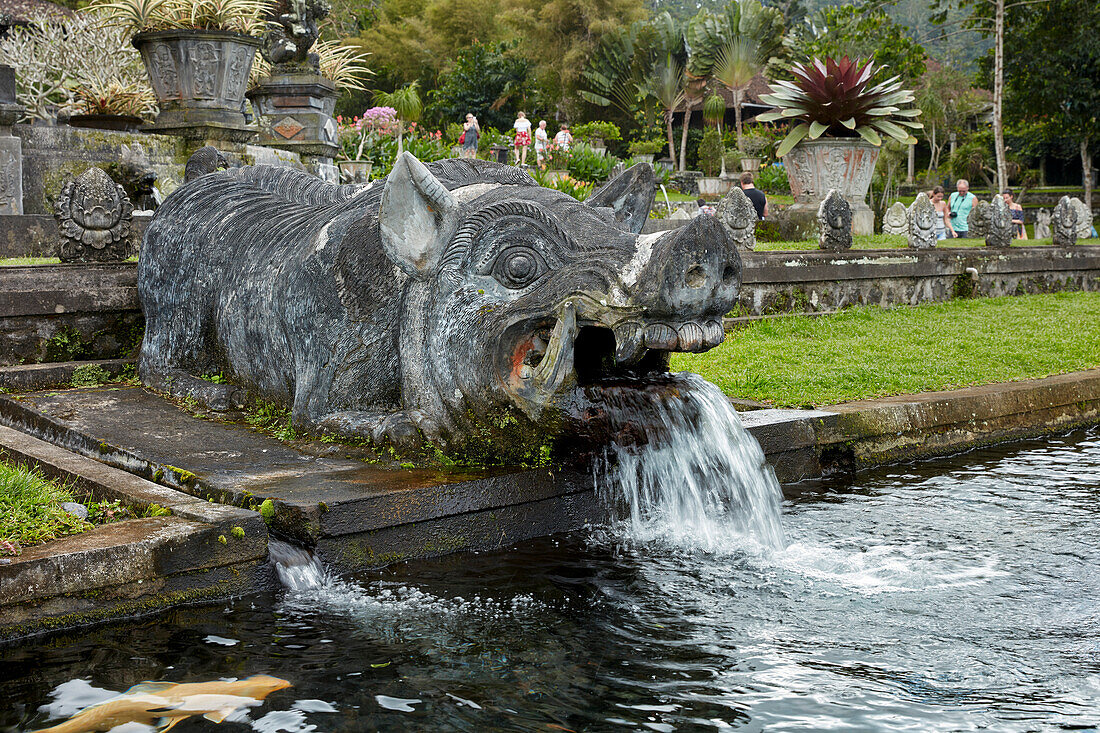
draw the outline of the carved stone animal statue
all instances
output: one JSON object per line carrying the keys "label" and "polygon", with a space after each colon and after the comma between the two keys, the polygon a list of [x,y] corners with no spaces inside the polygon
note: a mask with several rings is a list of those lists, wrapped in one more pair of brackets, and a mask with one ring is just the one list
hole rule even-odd
{"label": "carved stone animal statue", "polygon": [[895,235],[907,235],[909,231],[909,222],[908,218],[909,210],[899,201],[890,206],[884,214],[882,230],[884,234]]}
{"label": "carved stone animal statue", "polygon": [[715,211],[715,217],[725,226],[727,233],[733,240],[738,249],[752,251],[755,247],[755,228],[758,218],[754,206],[742,189],[738,186],[734,186],[720,202]]}
{"label": "carved stone animal statue", "polygon": [[936,230],[936,218],[939,214],[926,193],[920,192],[908,210],[908,247],[915,249],[934,249],[937,241]]}
{"label": "carved stone animal statue", "polygon": [[1014,227],[1011,217],[1010,209],[1002,196],[995,195],[989,207],[989,225],[985,238],[986,246],[1003,248],[1011,246],[1014,232]]}
{"label": "carved stone animal statue", "polygon": [[1034,239],[1045,239],[1051,237],[1051,214],[1046,208],[1042,208],[1037,212],[1036,221],[1034,229]]}
{"label": "carved stone animal statue", "polygon": [[1077,211],[1068,196],[1063,196],[1054,209],[1052,216],[1052,245],[1057,246],[1072,246],[1076,244],[1078,231]]}
{"label": "carved stone animal statue", "polygon": [[184,182],[189,182],[204,175],[229,168],[229,164],[222,152],[212,146],[204,146],[192,154],[185,165]]}
{"label": "carved stone animal statue", "polygon": [[131,146],[122,144],[118,166],[119,178],[127,194],[137,209],[148,211],[155,210],[159,203],[155,189],[157,174],[140,143],[136,143]]}
{"label": "carved stone animal statue", "polygon": [[60,238],[59,257],[63,262],[122,261],[129,256],[133,244],[131,240],[133,207],[122,186],[117,184],[100,168],[92,167],[73,180],[68,181],[63,187],[55,206]]}
{"label": "carved stone animal statue", "polygon": [[[734,305],[741,278],[741,257],[720,221],[704,216],[673,232],[640,236],[654,197],[654,173],[646,163],[633,167],[582,202],[537,184],[520,169],[476,160],[445,160],[425,165],[403,152],[388,177],[364,186],[336,186],[286,167],[246,167],[208,175],[180,187],[164,203],[147,228],[137,282],[147,324],[138,367],[145,384],[219,408],[241,403],[244,391],[289,405],[296,426],[415,448],[427,441],[452,453],[481,456],[487,448],[503,459],[527,456],[585,419],[570,411],[582,389],[609,380],[665,373],[671,351],[704,351],[723,341],[722,316]],[[233,384],[212,384],[197,375],[222,372]]]}
{"label": "carved stone animal statue", "polygon": [[821,203],[818,210],[818,220],[820,231],[819,247],[824,250],[839,251],[851,249],[853,243],[852,234],[852,210],[848,201],[836,189],[831,189]]}
{"label": "carved stone animal statue", "polygon": [[977,201],[971,210],[967,218],[968,227],[967,238],[985,239],[989,231],[990,221],[990,206],[989,202],[981,201]]}

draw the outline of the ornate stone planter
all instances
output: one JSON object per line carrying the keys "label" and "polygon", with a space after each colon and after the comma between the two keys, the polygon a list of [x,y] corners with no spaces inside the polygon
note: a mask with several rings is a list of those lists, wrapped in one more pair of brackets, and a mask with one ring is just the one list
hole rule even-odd
{"label": "ornate stone planter", "polygon": [[732,180],[727,178],[715,177],[704,177],[698,178],[698,187],[699,195],[705,197],[718,197],[722,196],[729,191],[732,185]]}
{"label": "ornate stone planter", "polygon": [[308,155],[333,158],[338,150],[336,123],[332,117],[338,93],[333,82],[315,73],[275,74],[262,80],[246,94],[256,112],[260,129],[259,143]]}
{"label": "ornate stone planter", "polygon": [[794,147],[783,159],[795,204],[791,208],[792,216],[809,210],[816,216],[817,208],[830,190],[835,189],[848,200],[852,210],[854,234],[874,234],[874,214],[865,202],[880,149],[859,138],[821,138],[813,141],[805,140]]}
{"label": "ornate stone planter", "polygon": [[652,165],[654,161],[654,154],[641,154],[635,155],[633,157],[636,163],[647,163]]}
{"label": "ornate stone planter", "polygon": [[358,160],[354,161],[338,161],[341,183],[365,183],[369,181],[372,165],[372,161],[365,161]]}
{"label": "ornate stone planter", "polygon": [[208,139],[246,142],[256,134],[256,128],[247,125],[242,110],[248,78],[260,39],[227,31],[185,29],[139,33],[131,41],[143,57],[160,109],[157,119],[148,129],[152,132],[175,135],[197,140]]}
{"label": "ornate stone planter", "polygon": [[759,171],[761,164],[761,158],[753,157],[742,157],[740,160],[740,168],[742,172],[750,172],[755,173]]}

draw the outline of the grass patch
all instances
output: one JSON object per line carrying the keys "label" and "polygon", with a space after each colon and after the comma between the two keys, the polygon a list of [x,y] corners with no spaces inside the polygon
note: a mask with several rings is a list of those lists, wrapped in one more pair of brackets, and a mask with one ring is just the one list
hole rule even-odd
{"label": "grass patch", "polygon": [[[860,250],[883,249],[907,249],[907,237],[899,235],[874,234],[876,235],[853,235],[853,249]],[[756,251],[785,251],[818,250],[818,240],[811,240],[767,242],[757,241]],[[984,239],[951,239],[937,242],[937,249],[986,247]],[[1038,240],[1014,240],[1012,247],[1040,246],[1053,244],[1050,239]]]}
{"label": "grass patch", "polygon": [[62,503],[75,501],[71,491],[65,486],[46,479],[37,469],[31,469],[0,462],[0,555],[21,553],[21,548],[38,544],[67,535],[78,534],[88,530],[93,526],[60,508]]}
{"label": "grass patch", "polygon": [[0,259],[0,267],[24,266],[54,264],[61,264],[60,258],[46,257],[24,257],[22,258],[8,258]]}
{"label": "grass patch", "polygon": [[819,317],[791,316],[752,322],[731,332],[721,346],[702,354],[675,354],[671,369],[693,371],[719,386],[727,395],[787,407],[819,406],[870,398],[1036,378],[1100,366],[1100,293],[1058,293],[1046,295],[956,300],[947,303],[895,308],[855,307],[838,314]]}

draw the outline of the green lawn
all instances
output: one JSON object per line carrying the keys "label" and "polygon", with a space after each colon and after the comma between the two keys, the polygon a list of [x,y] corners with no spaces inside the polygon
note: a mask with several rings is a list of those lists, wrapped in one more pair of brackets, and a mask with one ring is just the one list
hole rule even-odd
{"label": "green lawn", "polygon": [[22,258],[12,258],[0,259],[0,267],[9,266],[21,266],[51,264],[60,264],[61,260],[57,258],[35,257],[24,257]]}
{"label": "green lawn", "polygon": [[[854,235],[853,240],[853,250],[907,248],[907,237],[899,235],[874,234],[876,235]],[[818,249],[818,240],[810,240],[769,242],[757,241],[756,251],[775,251],[814,250]],[[952,239],[936,243],[938,249],[964,248],[985,247],[985,239]],[[1012,246],[1017,247],[1052,245],[1051,239],[1037,240],[1014,240]],[[1099,239],[1087,243],[1100,243]]]}
{"label": "green lawn", "polygon": [[20,553],[22,547],[38,544],[66,535],[77,534],[90,529],[92,525],[61,509],[61,503],[74,501],[74,497],[66,487],[45,478],[39,471],[0,462],[0,556]]}
{"label": "green lawn", "polygon": [[859,307],[822,317],[789,316],[752,322],[729,333],[724,344],[704,354],[675,354],[671,368],[697,372],[729,395],[786,407],[819,406],[861,399],[1041,377],[1100,366],[1100,293],[1060,293],[1047,295],[956,300],[947,303],[889,309]]}

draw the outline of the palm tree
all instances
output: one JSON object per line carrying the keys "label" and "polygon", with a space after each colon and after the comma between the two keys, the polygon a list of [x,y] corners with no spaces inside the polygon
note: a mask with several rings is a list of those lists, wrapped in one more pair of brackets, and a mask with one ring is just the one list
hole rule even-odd
{"label": "palm tree", "polygon": [[673,112],[685,99],[683,66],[676,60],[672,53],[668,53],[665,59],[655,66],[652,79],[648,81],[644,90],[646,94],[657,99],[663,110],[670,158],[675,166],[677,159],[674,142],[673,129]]}
{"label": "palm tree", "polygon": [[713,77],[733,92],[734,99],[737,145],[740,151],[742,147],[742,108],[745,92],[752,81],[764,68],[767,62],[760,52],[759,45],[755,39],[741,35],[732,38],[719,52],[713,71]]}
{"label": "palm tree", "polygon": [[390,93],[378,91],[374,93],[374,101],[381,106],[388,106],[394,108],[399,121],[398,134],[398,155],[403,151],[403,133],[406,125],[413,122],[418,122],[421,116],[423,107],[422,101],[418,92],[418,82],[414,82]]}

